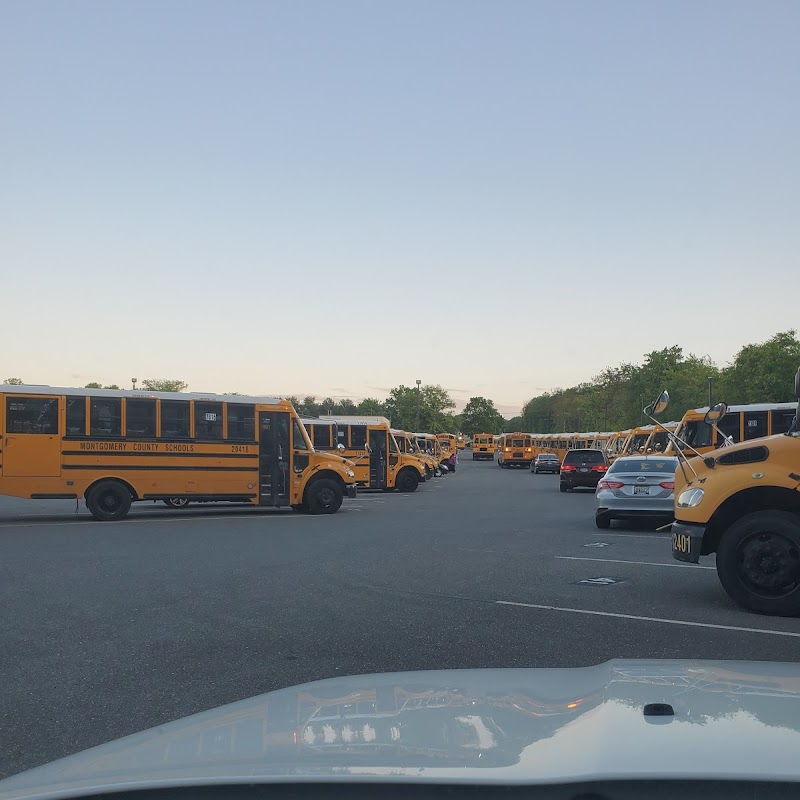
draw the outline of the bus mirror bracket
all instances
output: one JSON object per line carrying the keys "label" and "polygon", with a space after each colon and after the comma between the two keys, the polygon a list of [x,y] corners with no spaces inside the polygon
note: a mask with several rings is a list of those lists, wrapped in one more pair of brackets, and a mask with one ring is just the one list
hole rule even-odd
{"label": "bus mirror bracket", "polygon": [[669,401],[669,395],[667,390],[664,390],[655,401],[643,409],[643,413],[661,430],[666,433],[669,440],[674,444],[677,458],[682,471],[688,483],[691,482],[686,478],[684,466],[688,466],[695,479],[699,480],[699,477],[682,449],[687,448],[693,452],[698,457],[702,458],[702,455],[687,443],[680,439],[656,419],[653,414],[665,410]]}

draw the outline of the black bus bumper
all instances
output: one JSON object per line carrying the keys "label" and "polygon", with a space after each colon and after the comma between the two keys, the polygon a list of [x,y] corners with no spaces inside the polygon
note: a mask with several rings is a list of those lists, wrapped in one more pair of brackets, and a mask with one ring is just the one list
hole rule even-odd
{"label": "black bus bumper", "polygon": [[698,563],[701,554],[705,529],[704,525],[693,523],[684,523],[675,521],[672,525],[672,550],[673,558],[680,561],[692,563]]}

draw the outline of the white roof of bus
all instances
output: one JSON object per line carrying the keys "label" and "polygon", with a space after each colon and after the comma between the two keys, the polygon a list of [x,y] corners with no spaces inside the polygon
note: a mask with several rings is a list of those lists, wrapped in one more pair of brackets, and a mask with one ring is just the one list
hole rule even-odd
{"label": "white roof of bus", "polygon": [[337,415],[321,415],[319,419],[340,422],[346,424],[363,424],[367,425],[372,424],[391,424],[388,418],[381,416]]}
{"label": "white roof of bus", "polygon": [[94,389],[63,387],[54,387],[43,385],[10,385],[2,384],[0,388],[0,393],[12,394],[88,396],[148,399],[214,401],[218,402],[274,405],[286,399],[275,396],[256,396],[234,395],[194,392],[153,392],[143,389],[125,390]]}
{"label": "white roof of bus", "polygon": [[[797,406],[797,402],[788,402],[784,403],[766,403],[739,405],[734,405],[728,406],[727,413],[754,412],[776,410],[794,410]],[[703,407],[692,409],[693,412],[704,415],[709,409],[708,405]]]}

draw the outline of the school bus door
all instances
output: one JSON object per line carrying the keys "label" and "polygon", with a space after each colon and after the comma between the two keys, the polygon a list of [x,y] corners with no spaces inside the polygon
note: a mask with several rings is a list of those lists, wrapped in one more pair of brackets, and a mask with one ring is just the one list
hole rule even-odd
{"label": "school bus door", "polygon": [[369,443],[370,447],[369,460],[369,488],[387,488],[387,461],[388,439],[388,430],[381,428],[369,428]]}
{"label": "school bus door", "polygon": [[259,480],[260,484],[259,501],[260,506],[284,506],[289,504],[290,446],[289,432],[290,428],[289,412],[259,411]]}
{"label": "school bus door", "polygon": [[61,443],[59,435],[59,397],[40,397],[9,394],[5,398],[5,432],[2,449],[2,474],[6,477],[59,477],[61,473]]}

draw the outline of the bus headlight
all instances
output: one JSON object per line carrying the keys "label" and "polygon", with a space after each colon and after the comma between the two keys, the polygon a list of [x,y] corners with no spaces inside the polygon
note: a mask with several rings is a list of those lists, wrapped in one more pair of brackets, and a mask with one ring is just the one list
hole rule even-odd
{"label": "bus headlight", "polygon": [[350,469],[346,469],[345,472],[346,475],[350,478],[354,478],[355,476],[354,472]]}
{"label": "bus headlight", "polygon": [[700,504],[704,496],[704,490],[700,488],[691,488],[682,492],[678,498],[677,505],[680,508],[693,508]]}

